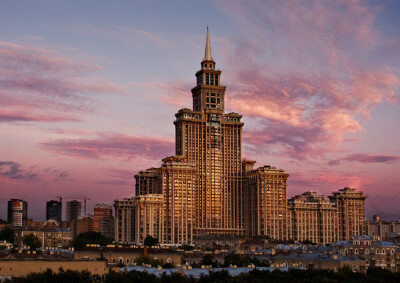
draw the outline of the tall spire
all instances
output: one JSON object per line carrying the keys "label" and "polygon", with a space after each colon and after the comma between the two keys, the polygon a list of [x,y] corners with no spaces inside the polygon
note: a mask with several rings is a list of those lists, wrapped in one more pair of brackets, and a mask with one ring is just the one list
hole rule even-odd
{"label": "tall spire", "polygon": [[213,60],[211,54],[211,49],[209,33],[208,26],[207,27],[207,34],[206,39],[205,54],[204,61],[211,61]]}

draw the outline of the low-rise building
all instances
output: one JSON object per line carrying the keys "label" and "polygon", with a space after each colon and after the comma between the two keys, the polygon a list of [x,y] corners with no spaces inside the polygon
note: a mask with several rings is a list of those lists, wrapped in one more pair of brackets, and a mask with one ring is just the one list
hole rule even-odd
{"label": "low-rise building", "polygon": [[397,254],[398,246],[391,242],[380,241],[378,236],[363,236],[354,236],[351,241],[344,241],[338,242],[332,245],[332,253],[338,254],[346,256],[350,255],[361,259],[365,259],[367,268],[372,267],[377,267],[388,270],[393,272],[397,272]]}
{"label": "low-rise building", "polygon": [[61,248],[66,247],[70,247],[73,239],[73,233],[71,230],[63,229],[42,229],[38,230],[21,230],[15,232],[15,242],[18,247],[24,247],[23,238],[26,235],[31,234],[35,235],[39,239],[41,243],[41,247],[46,248],[54,247]]}
{"label": "low-rise building", "polygon": [[138,257],[148,256],[156,260],[161,260],[163,263],[180,264],[182,263],[182,253],[178,252],[178,251],[166,248],[144,248],[133,246],[128,247],[86,247],[79,249],[75,251],[75,259],[86,260],[92,260],[105,259],[106,262],[110,264],[114,264],[135,265]]}
{"label": "low-rise building", "polygon": [[274,256],[272,259],[271,267],[272,266],[293,268],[308,269],[322,269],[336,271],[346,266],[350,267],[354,272],[366,272],[366,260],[354,257],[339,255],[324,254],[314,253],[293,253],[288,255],[279,254]]}

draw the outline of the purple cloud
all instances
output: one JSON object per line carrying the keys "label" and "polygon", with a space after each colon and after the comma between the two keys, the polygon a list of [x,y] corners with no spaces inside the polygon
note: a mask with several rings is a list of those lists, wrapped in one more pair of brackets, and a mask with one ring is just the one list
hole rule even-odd
{"label": "purple cloud", "polygon": [[75,61],[68,58],[62,57],[52,50],[30,46],[26,46],[0,41],[0,102],[2,106],[0,113],[0,121],[4,122],[23,121],[49,122],[72,121],[78,120],[75,116],[79,113],[88,111],[93,100],[88,94],[108,93],[121,94],[125,91],[118,85],[102,80],[92,78],[90,74],[102,68],[94,64],[80,60]]}
{"label": "purple cloud", "polygon": [[355,154],[349,155],[339,160],[332,160],[328,162],[328,165],[338,165],[342,163],[340,162],[347,161],[351,162],[370,163],[386,163],[390,164],[399,162],[400,160],[400,156],[388,155],[372,155],[364,153],[358,153],[360,154]]}
{"label": "purple cloud", "polygon": [[157,159],[161,159],[174,151],[174,142],[160,138],[142,137],[123,135],[112,133],[101,133],[98,139],[67,139],[57,140],[49,142],[41,143],[41,148],[52,153],[70,156],[78,158],[89,159],[115,159],[129,161],[134,160],[141,157],[148,158],[153,160]]}
{"label": "purple cloud", "polygon": [[254,140],[249,134],[246,141],[250,143],[271,141],[279,146],[270,150],[279,150],[299,158],[321,156],[337,149],[343,141],[345,134],[363,131],[362,123],[370,117],[371,108],[385,101],[393,104],[399,97],[400,77],[388,60],[375,60],[373,55],[386,44],[375,26],[376,10],[358,1],[343,2],[255,1],[250,4],[230,1],[230,10],[222,10],[244,21],[252,27],[240,38],[232,40],[230,49],[224,63],[226,69],[230,70],[226,76],[228,80],[227,108],[257,119],[262,130],[254,133]]}
{"label": "purple cloud", "polygon": [[12,179],[21,180],[32,180],[37,178],[38,174],[33,172],[33,167],[32,167],[28,169],[23,169],[21,165],[15,162],[11,161],[0,161],[0,176]]}
{"label": "purple cloud", "polygon": [[52,181],[69,178],[69,172],[64,170],[60,170],[55,168],[49,167],[43,170],[42,170],[37,166],[32,166],[28,168],[24,168],[24,166],[16,162],[12,161],[0,161],[0,177],[8,178],[14,180],[23,180],[48,181]]}

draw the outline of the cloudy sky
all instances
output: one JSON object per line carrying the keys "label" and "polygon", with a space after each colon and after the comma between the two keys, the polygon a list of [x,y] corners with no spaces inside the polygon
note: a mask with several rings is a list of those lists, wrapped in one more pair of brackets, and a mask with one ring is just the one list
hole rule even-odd
{"label": "cloudy sky", "polygon": [[315,191],[325,195],[347,186],[362,190],[368,197],[366,203],[367,217],[379,214],[385,219],[400,219],[400,16],[400,1],[296,1],[92,1],[0,1],[0,218],[7,218],[6,204],[9,198],[20,198],[29,202],[28,217],[35,219],[45,219],[45,201],[60,195],[73,197],[90,196],[88,213],[98,201],[112,204],[115,199],[132,196],[134,192],[134,174],[142,169],[160,165],[162,158],[174,154],[174,115],[180,108],[191,108],[191,89],[195,84],[195,74],[204,55],[206,27],[210,28],[212,55],[222,73],[222,84],[227,86],[226,103],[228,112],[238,112],[244,115],[244,158],[257,160],[256,166],[273,165],[289,173],[288,198],[306,191]]}

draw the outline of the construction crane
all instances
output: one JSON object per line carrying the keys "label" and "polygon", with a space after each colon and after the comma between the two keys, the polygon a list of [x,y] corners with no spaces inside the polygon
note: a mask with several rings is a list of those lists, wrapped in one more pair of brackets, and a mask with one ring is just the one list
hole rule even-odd
{"label": "construction crane", "polygon": [[66,196],[64,197],[60,196],[56,196],[56,199],[57,197],[62,205],[62,200],[64,199],[68,199],[83,200],[84,204],[84,215],[86,215],[87,201],[88,200],[90,200],[90,198],[86,196],[80,196],[76,197],[72,196]]}

